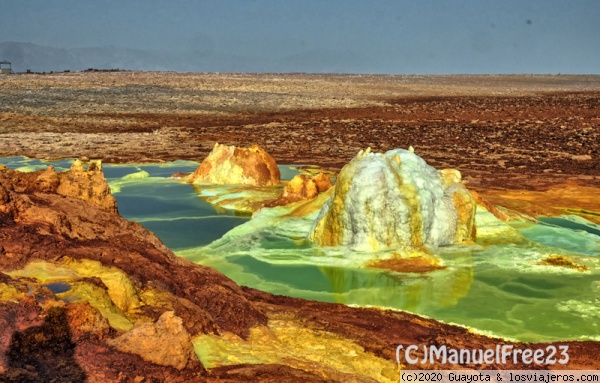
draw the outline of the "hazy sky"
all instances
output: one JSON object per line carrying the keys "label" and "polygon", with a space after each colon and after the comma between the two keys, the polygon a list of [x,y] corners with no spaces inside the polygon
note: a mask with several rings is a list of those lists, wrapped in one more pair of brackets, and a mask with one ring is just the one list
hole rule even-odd
{"label": "hazy sky", "polygon": [[257,71],[312,71],[317,68],[366,73],[600,73],[600,0],[391,0],[387,1],[319,0],[216,0],[212,1],[154,0],[117,1],[47,0],[1,0],[0,5],[0,41],[27,42],[60,48],[112,46],[173,54],[174,61],[186,53],[199,60],[210,60],[211,67],[236,68]]}

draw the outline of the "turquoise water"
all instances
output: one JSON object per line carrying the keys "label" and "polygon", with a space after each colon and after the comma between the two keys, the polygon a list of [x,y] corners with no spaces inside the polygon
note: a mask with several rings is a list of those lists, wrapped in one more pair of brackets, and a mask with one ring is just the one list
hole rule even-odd
{"label": "turquoise water", "polygon": [[103,165],[103,170],[115,197],[116,197],[119,211],[123,217],[138,222],[148,229],[156,233],[163,242],[174,251],[208,244],[236,226],[247,221],[247,218],[239,217],[232,212],[223,212],[217,213],[213,207],[199,198],[191,186],[169,177],[176,172],[192,172],[198,167],[198,163],[187,161],[179,161],[161,165]]}
{"label": "turquoise water", "polygon": [[[488,228],[488,215],[478,213],[478,222],[492,234],[475,245],[443,247],[435,252],[447,268],[423,274],[402,273],[366,268],[362,265],[374,255],[339,249],[314,247],[304,239],[316,214],[300,218],[286,218],[287,209],[281,208],[265,210],[252,219],[215,209],[199,197],[191,186],[169,177],[177,171],[191,172],[199,165],[194,162],[179,161],[160,165],[102,165],[119,206],[120,213],[128,219],[137,221],[157,234],[162,241],[182,257],[216,268],[239,283],[274,293],[353,305],[386,307],[405,310],[448,322],[459,324],[499,336],[526,341],[546,341],[566,339],[600,339],[600,227],[577,216],[541,219],[538,224],[518,223],[505,227],[503,232],[515,232],[512,240],[494,241],[494,231]],[[551,254],[565,255],[590,269],[586,273],[558,267],[539,266],[538,261]],[[9,167],[33,170],[47,166],[43,161],[14,157],[0,160]],[[281,167],[282,174],[289,180],[296,172],[292,167]],[[58,169],[69,168],[71,160],[53,162]]]}

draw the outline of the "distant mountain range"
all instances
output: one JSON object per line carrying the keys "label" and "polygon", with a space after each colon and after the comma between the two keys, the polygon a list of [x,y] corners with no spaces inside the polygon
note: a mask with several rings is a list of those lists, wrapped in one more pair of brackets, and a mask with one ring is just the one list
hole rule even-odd
{"label": "distant mountain range", "polygon": [[216,51],[206,52],[192,51],[174,54],[111,46],[76,48],[59,48],[19,42],[0,42],[0,61],[5,60],[10,61],[14,72],[24,72],[28,70],[35,72],[81,71],[89,68],[156,71],[203,72],[287,72],[342,73],[361,72],[361,68],[369,65],[369,58],[353,52],[336,52],[320,50],[307,51],[276,59],[268,57],[250,57],[224,53]]}
{"label": "distant mountain range", "polygon": [[23,72],[29,70],[36,72],[60,71],[69,70],[75,71],[84,70],[89,68],[102,69],[160,70],[169,70],[169,58],[142,50],[121,48],[110,46],[87,48],[71,48],[67,49],[36,45],[31,43],[3,42],[0,45],[0,60],[11,61],[14,72]]}

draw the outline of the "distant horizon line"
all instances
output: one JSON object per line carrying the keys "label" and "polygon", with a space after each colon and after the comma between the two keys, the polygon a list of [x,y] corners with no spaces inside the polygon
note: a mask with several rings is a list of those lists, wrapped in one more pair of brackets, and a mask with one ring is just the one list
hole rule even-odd
{"label": "distant horizon line", "polygon": [[[236,75],[259,75],[267,76],[271,75],[312,76],[351,76],[355,77],[368,76],[380,76],[397,77],[401,76],[418,77],[450,77],[454,76],[473,77],[561,77],[600,77],[600,73],[519,73],[370,73],[348,72],[302,72],[298,71],[266,72],[240,71],[188,71],[166,70],[147,70],[133,69],[111,68],[89,68],[81,70],[73,70],[67,69],[63,70],[41,71],[25,71],[13,72],[13,75],[35,75],[68,74],[103,73],[170,73],[179,74]],[[10,61],[0,58],[0,61],[11,63]]]}
{"label": "distant horizon line", "polygon": [[[175,73],[263,73],[333,75],[382,75],[386,76],[413,75],[441,76],[472,75],[484,76],[491,75],[593,76],[600,75],[600,72],[592,72],[560,70],[553,70],[537,71],[533,68],[523,68],[519,71],[497,67],[487,73],[480,70],[464,71],[458,66],[451,65],[446,72],[443,68],[423,68],[422,72],[413,65],[401,63],[385,65],[389,68],[376,68],[363,62],[350,59],[332,61],[328,58],[320,62],[318,53],[314,59],[291,65],[287,63],[276,63],[272,60],[257,61],[252,57],[244,57],[240,59],[230,59],[218,52],[196,57],[193,50],[178,52],[126,47],[110,44],[91,46],[82,46],[66,48],[30,42],[6,41],[0,41],[0,61],[6,60],[12,63],[14,72],[25,73],[29,70],[38,73],[60,73],[65,71],[78,72],[94,69],[105,71],[127,71]],[[377,62],[377,58],[373,56],[372,61]]]}

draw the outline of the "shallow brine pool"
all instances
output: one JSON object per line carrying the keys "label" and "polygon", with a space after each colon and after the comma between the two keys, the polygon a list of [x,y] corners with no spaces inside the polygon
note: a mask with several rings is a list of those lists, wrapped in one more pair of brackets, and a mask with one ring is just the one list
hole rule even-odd
{"label": "shallow brine pool", "polygon": [[[118,203],[119,212],[126,218],[140,223],[153,232],[180,256],[217,269],[240,284],[275,293],[316,300],[364,306],[375,306],[400,309],[448,322],[462,325],[498,336],[525,341],[535,341],[600,339],[600,226],[575,216],[541,219],[539,223],[514,223],[510,229],[521,239],[510,241],[482,241],[470,246],[458,245],[440,248],[436,253],[447,268],[422,274],[385,271],[361,266],[373,255],[337,249],[324,249],[311,245],[304,238],[314,216],[281,220],[284,208],[271,209],[250,221],[250,217],[217,209],[200,198],[193,187],[170,177],[173,173],[194,171],[199,163],[187,161],[177,161],[158,165],[103,165],[103,169]],[[589,269],[583,272],[562,267],[541,266],[537,263],[549,254],[565,255]],[[44,169],[49,163],[21,157],[2,158],[0,162],[13,169],[28,170]],[[282,179],[291,179],[296,172],[293,168],[281,165]],[[51,162],[58,170],[70,168],[71,159]],[[478,220],[490,219],[485,212],[478,212]]]}

